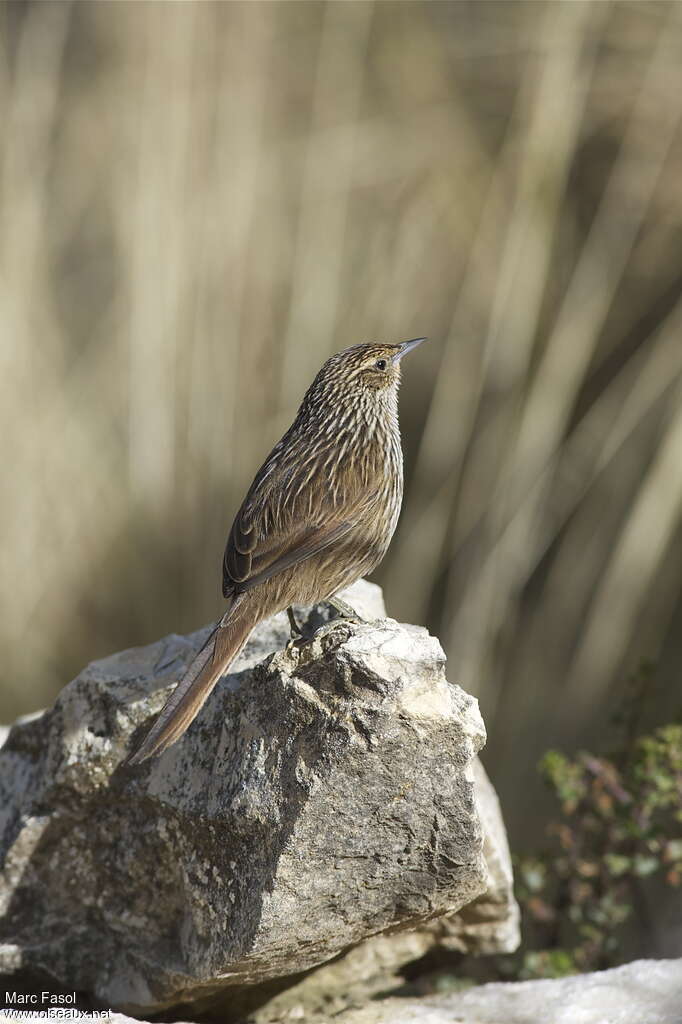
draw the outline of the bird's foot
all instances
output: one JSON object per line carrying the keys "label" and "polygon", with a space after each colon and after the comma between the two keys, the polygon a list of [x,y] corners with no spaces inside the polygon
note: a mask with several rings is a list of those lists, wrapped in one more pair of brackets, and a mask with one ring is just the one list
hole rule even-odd
{"label": "bird's foot", "polygon": [[347,603],[341,598],[334,596],[324,601],[337,613],[329,622],[322,621],[316,626],[312,626],[309,622],[307,630],[302,627],[297,620],[293,607],[289,606],[286,611],[290,626],[291,635],[286,647],[300,648],[314,639],[320,631],[330,627],[332,623],[342,620],[358,623],[363,623],[367,621],[361,616]]}
{"label": "bird's foot", "polygon": [[287,646],[299,647],[310,641],[311,636],[306,633],[297,620],[294,612],[293,607],[289,606],[286,610],[290,626],[290,637]]}

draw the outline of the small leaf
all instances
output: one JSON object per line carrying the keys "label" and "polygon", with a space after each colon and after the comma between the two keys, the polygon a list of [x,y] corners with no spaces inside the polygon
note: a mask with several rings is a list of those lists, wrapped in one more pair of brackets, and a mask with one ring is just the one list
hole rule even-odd
{"label": "small leaf", "polygon": [[650,856],[638,855],[633,858],[633,869],[635,874],[640,877],[645,877],[654,873],[660,866],[657,858]]}
{"label": "small leaf", "polygon": [[674,839],[666,841],[664,852],[664,858],[669,861],[682,860],[682,839]]}
{"label": "small leaf", "polygon": [[609,853],[604,856],[605,864],[610,875],[617,877],[621,876],[631,869],[632,865],[632,859],[626,856],[613,853]]}
{"label": "small leaf", "polygon": [[545,901],[537,897],[533,897],[527,901],[527,908],[535,920],[545,923],[554,921],[556,917],[556,911]]}

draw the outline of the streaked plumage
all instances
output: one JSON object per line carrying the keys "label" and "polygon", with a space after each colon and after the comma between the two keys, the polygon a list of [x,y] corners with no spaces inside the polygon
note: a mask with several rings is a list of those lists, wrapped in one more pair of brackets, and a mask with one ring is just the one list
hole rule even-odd
{"label": "streaked plumage", "polygon": [[166,748],[183,734],[258,622],[294,604],[310,604],[330,597],[376,567],[385,554],[397,523],[402,499],[403,472],[397,403],[401,357],[424,338],[396,345],[362,343],[328,358],[308,389],[294,422],[261,466],[232,525],[223,559],[223,592],[230,606],[167,702],[145,740],[129,760],[136,764]]}

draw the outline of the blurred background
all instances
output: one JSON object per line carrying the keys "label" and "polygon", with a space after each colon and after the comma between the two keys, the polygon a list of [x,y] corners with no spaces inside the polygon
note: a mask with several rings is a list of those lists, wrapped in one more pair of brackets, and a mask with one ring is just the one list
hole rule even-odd
{"label": "blurred background", "polygon": [[331,352],[361,341],[431,337],[405,365],[401,407],[407,476],[403,520],[377,577],[393,617],[425,624],[440,637],[449,659],[449,677],[479,697],[490,734],[484,760],[500,794],[513,843],[522,844],[543,828],[543,791],[535,767],[545,748],[599,745],[630,672],[646,657],[656,664],[656,720],[671,718],[680,707],[682,533],[682,4],[652,2],[454,2],[450,3],[4,3],[0,8],[0,375],[2,656],[1,721],[43,706],[92,658],[200,626],[220,614],[220,561],[231,519],[257,466],[291,420],[314,373]]}

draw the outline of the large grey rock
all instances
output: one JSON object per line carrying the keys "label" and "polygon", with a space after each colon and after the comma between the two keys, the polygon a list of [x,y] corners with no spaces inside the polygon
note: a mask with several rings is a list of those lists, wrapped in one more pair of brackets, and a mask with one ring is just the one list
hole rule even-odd
{"label": "large grey rock", "polygon": [[[333,1017],[334,1024],[682,1024],[682,960],[641,960],[607,971],[549,980],[488,984],[459,993],[419,999],[385,999]],[[329,1016],[306,1017],[307,1024],[332,1024]]]}
{"label": "large grey rock", "polygon": [[[474,801],[474,758],[485,737],[476,701],[446,681],[441,645],[424,630],[385,620],[356,624],[328,622],[307,645],[285,647],[289,628],[284,614],[262,624],[186,736],[159,759],[139,769],[118,768],[134,734],[146,728],[206,633],[171,638],[92,664],[64,690],[51,710],[14,726],[0,754],[0,972],[46,972],[67,986],[92,993],[106,1005],[151,1012],[182,1002],[198,1006],[228,989],[234,1013],[250,1003],[255,986],[260,1000],[308,971],[350,949],[358,962],[400,963],[441,939],[430,923],[500,888],[499,866],[483,856],[481,825]],[[383,610],[379,589],[363,582],[345,596],[365,616]],[[451,926],[461,949],[484,945],[466,923]],[[319,626],[328,612],[323,605],[307,614],[308,626]],[[355,952],[372,935],[384,952]],[[514,915],[513,900],[500,910],[500,919]]]}

